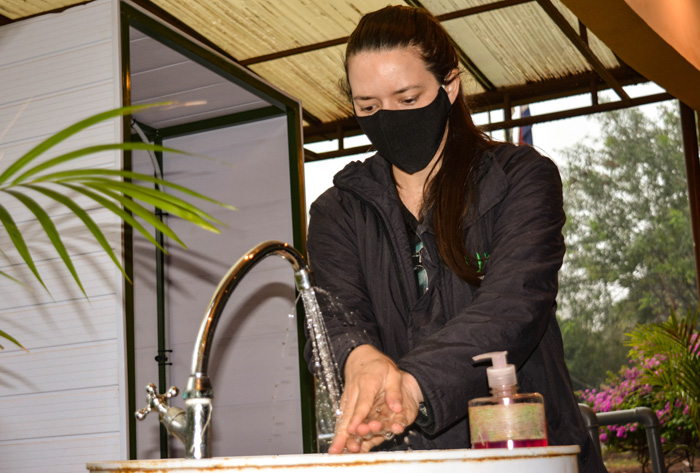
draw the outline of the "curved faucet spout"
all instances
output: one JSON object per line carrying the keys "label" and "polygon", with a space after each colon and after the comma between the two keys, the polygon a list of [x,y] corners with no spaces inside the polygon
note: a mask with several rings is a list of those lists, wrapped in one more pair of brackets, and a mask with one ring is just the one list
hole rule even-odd
{"label": "curved faucet spout", "polygon": [[193,354],[191,370],[191,376],[207,373],[209,353],[216,326],[224,307],[240,280],[258,263],[267,256],[274,255],[281,256],[291,264],[294,270],[296,286],[301,291],[309,289],[313,286],[311,272],[301,253],[287,243],[272,240],[260,243],[245,254],[233,265],[219,283],[205,313],[198,335]]}
{"label": "curved faucet spout", "polygon": [[225,305],[238,283],[256,264],[269,255],[279,255],[290,263],[294,269],[297,288],[302,292],[310,290],[313,284],[310,270],[303,257],[297,250],[285,243],[277,241],[266,241],[254,247],[234,264],[220,282],[209,304],[200,327],[193,353],[191,372],[183,398],[185,402],[185,422],[187,426],[185,445],[187,458],[211,458],[211,419],[213,392],[213,386],[207,374],[209,354],[216,326]]}
{"label": "curved faucet spout", "polygon": [[313,286],[311,272],[302,255],[288,244],[278,241],[266,241],[254,247],[234,264],[220,282],[209,304],[200,327],[192,358],[192,369],[183,398],[185,402],[185,410],[168,406],[166,400],[176,393],[172,388],[166,395],[157,395],[154,385],[147,387],[149,405],[137,413],[137,418],[143,419],[152,408],[158,409],[160,419],[170,432],[182,440],[185,445],[185,454],[187,458],[199,459],[211,457],[211,422],[213,391],[213,386],[207,374],[209,353],[216,326],[225,305],[240,280],[260,261],[270,255],[279,255],[290,263],[294,269],[296,286],[301,293],[309,292]]}

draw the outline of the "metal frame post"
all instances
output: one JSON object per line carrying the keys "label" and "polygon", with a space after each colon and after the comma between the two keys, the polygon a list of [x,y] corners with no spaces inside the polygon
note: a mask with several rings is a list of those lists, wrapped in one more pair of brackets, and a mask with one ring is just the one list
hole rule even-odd
{"label": "metal frame post", "polygon": [[700,297],[700,169],[698,143],[698,129],[696,119],[695,111],[679,100],[684,152],[686,166],[690,212],[691,222],[693,237],[697,288]]}

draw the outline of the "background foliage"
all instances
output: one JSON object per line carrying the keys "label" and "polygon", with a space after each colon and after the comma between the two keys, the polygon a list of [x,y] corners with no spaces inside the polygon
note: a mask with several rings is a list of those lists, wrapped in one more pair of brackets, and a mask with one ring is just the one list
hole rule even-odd
{"label": "background foliage", "polygon": [[679,115],[675,105],[668,104],[657,107],[655,118],[633,108],[592,116],[603,132],[592,145],[580,144],[564,151],[567,165],[562,168],[567,221],[564,231],[567,244],[567,253],[560,281],[560,319],[566,351],[565,356],[576,389],[594,388],[605,381],[608,372],[618,372],[619,367],[626,364],[626,349],[623,344],[624,335],[640,323],[665,321],[673,308],[696,307],[698,303],[693,255],[693,246]]}
{"label": "background foliage", "polygon": [[[626,344],[633,347],[629,353],[629,364],[610,376],[600,389],[588,389],[578,392],[580,399],[598,412],[631,409],[641,406],[652,408],[658,417],[666,467],[683,461],[692,466],[699,450],[698,438],[700,423],[700,340],[696,329],[697,313],[688,312],[687,316],[679,320],[673,311],[669,320],[662,323],[651,323],[639,326],[630,334]],[[618,451],[633,451],[644,466],[649,462],[648,446],[643,426],[632,423],[624,425],[609,425],[601,428],[600,442],[610,449]]]}

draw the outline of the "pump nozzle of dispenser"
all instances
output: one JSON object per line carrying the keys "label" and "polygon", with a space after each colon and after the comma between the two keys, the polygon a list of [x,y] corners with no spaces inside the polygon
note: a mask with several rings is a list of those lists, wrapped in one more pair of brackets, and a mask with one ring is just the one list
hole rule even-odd
{"label": "pump nozzle of dispenser", "polygon": [[507,363],[506,351],[483,354],[473,357],[474,362],[489,359],[493,365],[486,370],[492,396],[469,400],[469,419],[472,448],[506,448],[547,446],[546,424],[543,397],[537,393],[519,394],[515,366]]}
{"label": "pump nozzle of dispenser", "polygon": [[479,361],[487,359],[491,359],[492,366],[487,368],[487,372],[488,384],[492,391],[517,390],[517,380],[515,366],[507,363],[507,351],[493,352],[478,355],[473,357],[473,361]]}

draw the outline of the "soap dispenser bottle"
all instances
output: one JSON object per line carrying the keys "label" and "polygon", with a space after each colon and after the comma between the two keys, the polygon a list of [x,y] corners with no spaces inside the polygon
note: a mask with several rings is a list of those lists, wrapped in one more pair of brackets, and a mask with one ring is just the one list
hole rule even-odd
{"label": "soap dispenser bottle", "polygon": [[535,447],[548,445],[543,397],[537,393],[517,393],[518,388],[515,367],[506,360],[507,351],[482,354],[472,358],[476,361],[491,359],[493,365],[487,368],[487,377],[492,397],[475,398],[468,403],[469,422],[472,448],[504,448]]}

